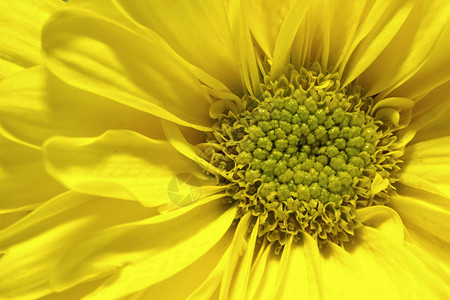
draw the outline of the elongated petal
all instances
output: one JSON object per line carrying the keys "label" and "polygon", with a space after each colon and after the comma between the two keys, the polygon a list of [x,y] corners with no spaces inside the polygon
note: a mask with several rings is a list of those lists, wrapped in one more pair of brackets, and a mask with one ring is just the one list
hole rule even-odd
{"label": "elongated petal", "polygon": [[96,138],[64,138],[56,137],[47,141],[43,150],[49,172],[67,187],[80,192],[104,196],[108,196],[140,201],[144,206],[157,206],[168,202],[168,189],[170,181],[174,179],[177,174],[184,174],[199,175],[200,173],[195,163],[187,159],[170,146],[167,141],[154,140],[130,131],[110,131]]}
{"label": "elongated petal", "polygon": [[189,266],[206,253],[220,240],[229,228],[234,218],[236,209],[225,206],[221,201],[214,200],[206,203],[175,211],[169,214],[157,216],[148,220],[116,227],[105,230],[77,245],[66,255],[58,266],[54,275],[53,282],[55,290],[62,290],[86,280],[103,277],[115,273],[108,279],[108,283],[92,297],[105,299],[122,297],[162,281],[170,277]]}
{"label": "elongated petal", "polygon": [[0,34],[0,79],[20,71],[24,68],[27,68],[41,63],[40,48],[40,34],[42,26],[52,12],[64,5],[64,1],[52,0],[39,1],[27,0],[21,1],[1,1],[0,6]]}
{"label": "elongated petal", "polygon": [[[231,243],[233,237],[232,230],[229,230],[217,244],[212,247],[208,252],[189,266],[170,277],[160,282],[131,295],[129,299],[143,300],[148,299],[163,299],[184,300],[198,287],[203,283],[213,270],[220,262],[221,258],[225,255],[227,250]],[[97,295],[101,295],[101,291],[104,287],[108,288],[108,280],[100,289],[85,299],[99,299]],[[207,299],[207,297],[197,298],[195,299]],[[124,293],[127,293],[126,287]]]}
{"label": "elongated petal", "polygon": [[280,2],[275,0],[266,0],[262,1],[252,0],[246,0],[244,1],[245,16],[247,17],[251,31],[254,36],[256,41],[267,56],[271,59],[275,48],[276,41],[282,25],[293,4],[295,1],[292,0]]}
{"label": "elongated petal", "polygon": [[43,32],[43,43],[44,57],[49,68],[53,72],[64,81],[79,88],[102,96],[143,111],[184,125],[206,130],[211,122],[208,115],[209,103],[202,90],[199,81],[179,61],[173,54],[169,53],[165,47],[159,43],[118,24],[113,20],[105,18],[98,14],[88,10],[72,8],[61,10],[53,15]]}
{"label": "elongated petal", "polygon": [[450,183],[448,180],[450,173],[448,166],[450,165],[450,154],[448,150],[450,146],[450,137],[441,137],[443,138],[434,139],[421,142],[412,145],[406,148],[404,157],[402,158],[405,162],[405,163],[401,170],[400,178],[400,182],[409,186],[450,198]]}
{"label": "elongated petal", "polygon": [[418,72],[399,87],[394,90],[391,95],[413,98],[413,99],[431,91],[433,89],[450,80],[450,55],[448,55],[448,50],[450,46],[450,26],[447,26],[446,30],[442,35],[434,50]]}
{"label": "elongated petal", "polygon": [[450,201],[446,198],[442,197],[438,195],[415,189],[409,187],[401,186],[398,190],[399,195],[392,197],[389,206],[396,210],[401,217],[408,231],[408,235],[416,245],[426,250],[430,255],[447,262],[450,261],[450,253],[447,251],[450,247],[450,225],[448,221],[450,218]]}
{"label": "elongated petal", "polygon": [[0,213],[4,213],[25,210],[31,210],[50,198],[66,190],[64,187],[48,175],[45,169],[41,154],[38,150],[7,140],[0,133]]}
{"label": "elongated petal", "polygon": [[418,101],[417,100],[413,110],[411,124],[397,133],[398,140],[395,144],[399,147],[403,147],[409,143],[414,143],[426,140],[448,136],[448,130],[447,121],[450,108],[450,81],[436,88]]}
{"label": "elongated petal", "polygon": [[[357,272],[354,276],[354,285],[369,295],[377,295],[377,298],[396,299],[408,299],[416,297],[423,298],[434,298],[436,299],[445,298],[448,293],[448,288],[446,284],[437,274],[429,271],[431,266],[426,266],[422,260],[401,243],[399,243],[386,236],[386,233],[371,227],[365,226],[358,230],[358,239],[352,246],[347,249],[351,256],[350,263],[356,268]],[[338,272],[335,276],[341,276]]]}
{"label": "elongated petal", "polygon": [[285,19],[283,23],[276,41],[273,57],[273,63],[271,73],[271,77],[274,79],[278,79],[285,70],[290,58],[291,50],[296,34],[311,4],[311,0],[299,0],[294,2],[291,9]]}
{"label": "elongated petal", "polygon": [[447,83],[442,85],[435,89],[416,104],[415,110],[415,114],[413,114],[413,120],[416,122],[420,122],[422,126],[417,129],[417,133],[411,141],[411,144],[427,140],[449,136],[450,136],[450,117],[450,80]]}
{"label": "elongated petal", "polygon": [[326,284],[323,279],[322,264],[322,260],[317,243],[312,237],[304,233],[302,236],[303,241],[299,244],[293,244],[291,250],[289,260],[287,263],[287,270],[278,293],[278,297],[285,298],[294,298],[304,293],[305,297],[313,299],[321,299],[324,295]]}
{"label": "elongated petal", "polygon": [[0,295],[21,299],[35,299],[52,292],[49,282],[50,277],[60,258],[70,249],[97,230],[116,224],[138,220],[154,215],[153,210],[147,209],[134,202],[112,199],[106,199],[69,192],[51,200],[29,215],[0,233],[0,248],[8,250],[6,254],[0,261]]}
{"label": "elongated petal", "polygon": [[[341,66],[340,70],[343,74],[345,79],[344,84],[345,86],[359,76],[370,66],[393,39],[400,29],[409,15],[414,5],[413,1],[409,0],[407,1],[376,1],[368,12],[364,21],[356,34],[346,58]],[[368,82],[369,86],[376,84],[376,82]]]}
{"label": "elongated petal", "polygon": [[361,83],[368,88],[368,94],[372,95],[383,91],[388,92],[395,88],[413,76],[425,63],[435,48],[449,23],[450,13],[450,2],[444,0],[431,2],[425,1],[416,1],[412,10],[405,22],[401,28],[383,52],[359,78]]}
{"label": "elongated petal", "polygon": [[2,96],[0,100],[0,123],[7,132],[19,140],[29,144],[40,146],[47,138],[57,135],[78,137],[83,136],[96,136],[110,129],[128,129],[137,131],[154,138],[164,138],[159,119],[150,115],[110,100],[72,87],[61,81],[42,67],[35,67],[1,81],[0,90]]}
{"label": "elongated petal", "polygon": [[242,89],[237,53],[236,41],[232,38],[225,5],[223,1],[209,1],[193,0],[188,3],[159,0],[152,1],[134,0],[128,1],[116,0],[115,2],[135,21],[157,33],[177,52],[187,61],[204,70],[227,85],[231,90],[238,91]]}

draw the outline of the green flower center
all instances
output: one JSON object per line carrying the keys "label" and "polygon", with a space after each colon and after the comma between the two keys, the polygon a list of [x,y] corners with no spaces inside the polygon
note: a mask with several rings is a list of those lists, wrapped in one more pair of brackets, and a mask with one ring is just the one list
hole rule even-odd
{"label": "green flower center", "polygon": [[383,123],[372,116],[373,98],[360,98],[360,86],[341,87],[339,74],[323,74],[317,64],[310,71],[303,69],[298,72],[291,67],[288,72],[276,81],[271,81],[269,77],[264,78],[263,93],[258,97],[246,95],[233,108],[218,115],[213,132],[208,137],[205,151],[211,164],[223,171],[221,175],[217,175],[217,183],[228,186],[229,201],[238,202],[237,221],[248,212],[259,219],[259,238],[271,243],[277,243],[280,249],[292,235],[297,240],[303,231],[316,238],[321,246],[327,241],[342,244],[350,239],[361,224],[356,217],[356,207],[388,203],[398,160],[392,156],[389,148],[395,138],[388,128],[383,128]]}

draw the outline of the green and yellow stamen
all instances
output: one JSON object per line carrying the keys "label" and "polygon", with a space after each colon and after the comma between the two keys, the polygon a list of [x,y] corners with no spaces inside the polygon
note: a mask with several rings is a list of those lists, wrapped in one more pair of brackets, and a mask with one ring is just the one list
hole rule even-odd
{"label": "green and yellow stamen", "polygon": [[319,65],[315,63],[310,70],[303,69],[296,71],[292,66],[277,80],[273,81],[266,75],[262,87],[263,93],[258,97],[246,95],[232,108],[218,115],[212,133],[208,135],[205,152],[211,164],[227,175],[216,175],[218,184],[228,186],[229,200],[238,203],[237,221],[248,212],[259,219],[259,238],[283,246],[291,236],[298,240],[303,231],[316,238],[320,246],[328,240],[341,245],[352,237],[355,229],[362,225],[356,217],[356,208],[387,203],[396,178],[398,158],[390,148],[395,140],[392,130],[381,121],[375,118],[373,110],[374,102],[371,97],[361,98],[359,85],[341,87],[339,74],[323,74]]}

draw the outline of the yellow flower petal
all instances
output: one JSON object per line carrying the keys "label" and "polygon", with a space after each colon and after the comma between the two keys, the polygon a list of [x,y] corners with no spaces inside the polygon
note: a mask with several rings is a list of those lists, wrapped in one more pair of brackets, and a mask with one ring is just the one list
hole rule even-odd
{"label": "yellow flower petal", "polygon": [[[202,284],[218,264],[219,264],[222,257],[227,254],[228,248],[232,241],[233,235],[232,230],[229,230],[219,242],[215,245],[204,255],[189,266],[184,269],[179,271],[169,278],[131,295],[129,299],[186,299],[196,288]],[[96,295],[96,292],[85,299],[100,299]],[[211,298],[206,296],[200,297],[198,296],[194,299],[207,299]],[[108,281],[103,285],[107,287],[109,283]],[[98,292],[100,292],[103,287],[100,287]]]}
{"label": "yellow flower petal", "polygon": [[238,61],[236,40],[232,38],[225,5],[222,1],[210,1],[194,0],[187,2],[170,2],[162,0],[146,1],[138,0],[114,1],[135,21],[157,33],[177,52],[187,61],[200,68],[221,81],[234,91],[241,91],[242,86]]}
{"label": "yellow flower petal", "polygon": [[190,71],[184,67],[174,55],[168,52],[166,48],[153,40],[117,24],[112,20],[106,19],[93,12],[76,8],[61,10],[53,15],[43,32],[43,43],[44,57],[49,68],[61,79],[74,86],[157,116],[188,126],[206,130],[211,121],[208,116],[209,103],[201,88],[200,83]]}
{"label": "yellow flower petal", "polygon": [[270,262],[277,265],[277,259],[275,259],[272,250],[272,243],[264,247],[261,247],[257,257],[255,260],[254,265],[251,271],[251,274],[249,284],[247,291],[247,299],[254,299],[260,285],[261,280],[266,273],[266,268],[269,264],[269,255],[272,255]]}
{"label": "yellow flower petal", "polygon": [[113,274],[99,291],[91,297],[98,299],[106,299],[119,298],[153,285],[174,275],[192,264],[216,245],[226,233],[235,217],[236,207],[227,207],[220,201],[215,200],[186,208],[164,215],[157,216],[144,221],[117,226],[103,231],[78,244],[69,251],[55,270],[53,281],[53,287],[57,290],[63,290],[84,281],[102,277]]}
{"label": "yellow flower petal", "polygon": [[55,137],[47,141],[43,149],[48,171],[56,178],[66,186],[76,191],[103,196],[108,196],[131,200],[138,200],[145,206],[157,206],[168,202],[167,188],[169,183],[177,174],[186,173],[194,175],[201,175],[195,163],[187,159],[168,144],[167,141],[153,140],[132,131],[109,131],[97,138],[69,138]]}
{"label": "yellow flower petal", "polygon": [[435,89],[417,102],[417,100],[413,110],[411,124],[397,133],[398,140],[396,144],[398,148],[404,147],[407,144],[440,137],[448,136],[447,116],[450,111],[450,85],[450,81]]}
{"label": "yellow flower petal", "polygon": [[368,89],[367,94],[372,95],[382,92],[386,93],[397,87],[413,76],[424,64],[437,45],[440,38],[449,23],[450,15],[450,2],[446,0],[439,0],[437,1],[416,1],[414,7],[406,20],[398,32],[389,44],[371,65],[363,72],[359,78],[359,83],[363,85]]}
{"label": "yellow flower petal", "polygon": [[228,299],[231,285],[236,266],[240,257],[247,251],[247,242],[246,240],[249,227],[251,220],[251,215],[252,214],[248,213],[242,217],[235,231],[230,252],[222,280],[220,288],[220,299]]}
{"label": "yellow flower petal", "polygon": [[244,11],[245,17],[248,21],[252,33],[256,41],[267,56],[271,59],[274,51],[277,38],[283,23],[292,6],[295,1],[291,0],[281,2],[276,0],[248,0],[242,1],[244,4]]}
{"label": "yellow flower petal", "polygon": [[[359,291],[364,291],[364,295],[369,295],[369,299],[402,299],[427,298],[438,299],[445,298],[447,294],[447,287],[445,282],[435,274],[429,271],[429,267],[424,264],[419,257],[416,256],[403,245],[393,240],[375,228],[365,226],[357,231],[357,239],[354,244],[349,246],[347,250],[351,256],[351,263],[355,266],[357,271],[353,275],[353,284],[358,287]],[[340,272],[333,275],[340,277]]]}
{"label": "yellow flower petal", "polygon": [[57,195],[65,190],[65,188],[48,175],[45,169],[40,151],[18,144],[7,139],[0,135],[0,200],[0,214],[10,212],[34,209],[49,198]]}
{"label": "yellow flower petal", "polygon": [[447,249],[450,249],[450,223],[447,221],[450,220],[450,201],[446,198],[430,193],[424,191],[401,186],[398,191],[399,195],[392,197],[389,206],[396,210],[400,216],[408,231],[408,236],[419,246],[428,251],[431,255],[439,258],[443,261],[450,261],[450,254]]}
{"label": "yellow flower petal", "polygon": [[379,232],[383,234],[384,238],[392,241],[399,244],[402,244],[404,240],[404,227],[402,221],[397,212],[388,207],[384,206],[373,206],[362,208],[357,210],[358,219],[366,225],[371,227],[375,227]]}
{"label": "yellow flower petal", "polygon": [[[356,35],[346,58],[341,66],[340,72],[343,74],[345,79],[343,85],[347,85],[363,73],[376,59],[387,46],[398,32],[413,8],[414,2],[410,0],[405,1],[376,1],[371,8]],[[368,80],[364,82],[369,87],[375,83]],[[400,51],[403,55],[404,51]]]}
{"label": "yellow flower petal", "polygon": [[411,143],[413,143],[443,137],[450,136],[450,117],[450,80],[447,83],[437,88],[418,102],[416,106],[417,116],[414,116],[417,121],[422,123],[417,133]]}
{"label": "yellow flower petal", "polygon": [[323,299],[325,291],[326,282],[323,281],[323,276],[321,268],[322,262],[322,258],[317,245],[317,241],[307,234],[302,234],[303,244],[296,244],[292,245],[290,258],[287,264],[287,270],[285,275],[283,278],[283,282],[278,295],[282,299],[289,299],[295,297],[300,294],[304,294],[306,298],[313,299]]}
{"label": "yellow flower petal", "polygon": [[0,52],[0,79],[20,71],[24,68],[27,68],[41,63],[40,50],[40,33],[42,26],[52,12],[64,5],[64,1],[52,0],[35,1],[31,0],[24,0],[22,1],[2,1],[0,4],[0,10],[3,14],[0,14],[0,39],[1,43]]}
{"label": "yellow flower petal", "polygon": [[440,40],[431,54],[425,63],[415,75],[393,91],[391,95],[394,95],[406,97],[414,99],[424,94],[429,92],[450,79],[450,55],[448,55],[448,50],[450,47],[450,26],[447,26],[447,28],[440,38]]}
{"label": "yellow flower petal", "polygon": [[[26,211],[15,211],[17,212],[4,213],[0,212],[0,231],[3,229],[16,222],[25,216],[30,212]],[[0,252],[1,253],[2,253],[1,249]],[[1,258],[1,254],[0,256]]]}
{"label": "yellow flower petal", "polygon": [[450,173],[449,169],[450,161],[450,155],[449,151],[450,145],[450,136],[429,140],[417,143],[405,148],[405,154],[402,158],[405,162],[401,169],[400,178],[401,183],[409,186],[450,198],[450,183],[448,179]]}
{"label": "yellow flower petal", "polygon": [[160,123],[160,119],[105,98],[71,87],[52,75],[44,67],[35,67],[3,80],[0,85],[0,91],[2,95],[0,102],[0,124],[9,134],[26,143],[39,146],[48,138],[55,135],[70,136],[96,136],[109,129],[127,129],[134,130],[153,138],[164,138]]}
{"label": "yellow flower petal", "polygon": [[[226,289],[230,291],[225,292],[225,295],[229,295],[231,299],[244,299],[246,296],[250,274],[256,245],[257,235],[259,228],[259,222],[258,219],[254,225],[247,243],[245,253],[242,258],[235,271],[233,283],[230,289]],[[237,258],[239,258],[239,253],[235,253]]]}
{"label": "yellow flower petal", "polygon": [[18,222],[1,232],[0,237],[0,249],[7,250],[6,254],[0,261],[0,295],[20,299],[34,299],[53,292],[49,282],[50,277],[64,253],[86,238],[90,234],[98,230],[116,224],[138,220],[154,215],[154,211],[143,207],[134,202],[112,199],[107,199],[68,192],[51,200]]}
{"label": "yellow flower petal", "polygon": [[190,295],[186,299],[190,300],[203,299],[213,299],[212,295],[217,291],[220,284],[227,265],[228,260],[230,255],[232,246],[232,241],[229,246],[216,266],[210,273],[209,275],[197,289]]}
{"label": "yellow flower petal", "polygon": [[277,38],[274,50],[273,58],[273,62],[271,70],[271,79],[278,79],[285,70],[290,58],[292,46],[294,40],[297,32],[302,22],[305,17],[309,7],[311,4],[311,0],[299,0],[294,2],[291,9],[287,15],[281,27],[280,32]]}

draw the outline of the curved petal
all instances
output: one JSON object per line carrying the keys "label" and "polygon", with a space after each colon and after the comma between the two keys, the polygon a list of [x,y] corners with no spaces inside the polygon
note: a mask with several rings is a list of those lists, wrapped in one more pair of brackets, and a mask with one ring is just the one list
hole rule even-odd
{"label": "curved petal", "polygon": [[450,15],[450,2],[443,0],[438,1],[416,1],[414,7],[403,25],[389,44],[371,65],[363,72],[359,78],[359,82],[368,89],[366,94],[373,95],[382,92],[386,93],[397,87],[413,76],[424,64],[438,44],[441,37],[449,23]]}
{"label": "curved petal", "polygon": [[94,12],[82,9],[77,9],[74,4],[72,9],[63,9],[54,14],[43,30],[43,52],[46,63],[50,70],[64,81],[79,88],[157,116],[184,125],[208,131],[211,121],[208,114],[209,102],[197,78],[171,53],[161,43],[137,33],[128,28]]}
{"label": "curved petal", "polygon": [[157,33],[178,53],[189,62],[225,83],[233,92],[240,92],[242,87],[236,41],[232,36],[224,2],[216,0],[207,1],[197,0],[186,2],[158,0],[149,1],[137,0],[114,0],[118,5],[130,18]]}
{"label": "curved petal", "polygon": [[245,15],[248,20],[248,23],[255,40],[264,52],[267,57],[271,60],[273,55],[277,38],[283,23],[293,4],[297,0],[290,0],[281,2],[276,0],[247,0],[242,2],[244,3]]}
{"label": "curved petal", "polygon": [[[158,206],[173,200],[168,193],[171,182],[179,174],[190,174],[201,178],[201,172],[195,163],[187,159],[179,153],[166,141],[154,140],[130,131],[109,131],[97,138],[69,138],[57,137],[49,139],[44,145],[43,149],[48,171],[56,178],[66,186],[76,191],[96,195],[120,198],[130,200],[137,200],[145,206]],[[200,198],[206,190],[197,185],[199,193],[193,201]],[[180,183],[174,182],[174,192],[179,191]]]}
{"label": "curved petal", "polygon": [[449,151],[450,145],[450,136],[424,141],[406,147],[405,154],[402,158],[405,162],[401,169],[400,178],[400,183],[422,190],[440,195],[444,197],[450,198],[450,183],[448,179],[450,175],[450,155]]}
{"label": "curved petal", "polygon": [[415,104],[410,125],[396,133],[398,140],[395,144],[399,148],[404,146],[409,143],[414,143],[434,138],[448,136],[448,128],[447,124],[448,114],[450,110],[450,80],[448,82],[436,88],[418,101],[417,99]]}
{"label": "curved petal", "polygon": [[252,217],[251,213],[248,213],[242,217],[237,226],[233,239],[230,251],[222,279],[220,289],[220,299],[228,299],[230,295],[232,281],[236,270],[236,267],[241,256],[249,251],[247,241],[248,237],[248,233]]}
{"label": "curved petal", "polygon": [[317,241],[307,234],[303,234],[301,243],[292,245],[289,259],[287,263],[287,270],[282,280],[283,284],[281,286],[277,296],[281,299],[297,298],[300,294],[305,295],[305,299],[324,299],[324,296],[326,283],[323,279],[322,264],[322,260],[317,243]]}
{"label": "curved petal", "polygon": [[[343,74],[344,81],[343,86],[347,85],[364,72],[377,58],[392,40],[398,32],[410,13],[414,5],[414,0],[409,0],[405,1],[375,1],[367,13],[365,19],[362,23],[356,34],[344,61],[340,68],[340,73]],[[371,82],[366,83],[371,85]]]}
{"label": "curved petal", "polygon": [[[187,298],[196,288],[202,284],[218,264],[223,256],[227,254],[226,251],[230,245],[233,237],[232,230],[229,230],[217,244],[212,247],[208,252],[189,266],[170,277],[158,283],[144,289],[132,295],[128,299],[138,300],[155,299],[175,299],[183,300]],[[98,290],[84,299],[98,299],[102,289],[108,286],[109,282],[108,280]],[[124,288],[124,293],[128,293],[128,286]],[[205,297],[201,298],[195,298],[198,299],[208,299]]]}
{"label": "curved petal", "polygon": [[[358,286],[358,291],[364,291],[364,295],[376,295],[376,298],[395,299],[428,298],[440,299],[445,298],[448,293],[448,288],[445,282],[436,274],[430,271],[430,266],[425,265],[421,258],[414,255],[403,243],[399,243],[386,236],[384,232],[368,226],[364,226],[356,232],[357,238],[354,244],[347,248],[352,269],[357,271],[353,276],[353,282],[354,286]],[[346,267],[341,272],[334,274],[341,277],[340,273],[349,271]]]}
{"label": "curved petal", "polygon": [[450,117],[450,80],[447,83],[442,85],[435,89],[429,94],[423,98],[416,104],[415,111],[417,111],[413,116],[416,122],[422,120],[423,126],[417,129],[417,133],[411,141],[411,144],[419,142],[443,137],[450,136]]}
{"label": "curved petal", "polygon": [[30,210],[35,208],[45,201],[65,191],[64,187],[48,175],[45,169],[41,154],[38,150],[21,145],[6,139],[0,133],[0,214],[17,211]]}
{"label": "curved petal", "polygon": [[109,299],[122,297],[158,283],[174,275],[189,266],[196,261],[216,245],[222,238],[228,230],[235,216],[236,208],[227,206],[220,201],[215,200],[175,211],[171,213],[154,217],[147,220],[114,227],[105,230],[80,243],[64,256],[57,267],[53,277],[53,287],[57,290],[62,290],[84,281],[111,275],[107,282],[93,297],[100,299]]}
{"label": "curved petal", "polygon": [[408,237],[412,239],[412,242],[426,251],[431,255],[443,261],[450,261],[450,254],[447,249],[450,249],[450,201],[446,198],[417,189],[404,186],[399,186],[398,191],[399,195],[392,197],[389,206],[396,210],[401,217],[408,232]]}
{"label": "curved petal", "polygon": [[422,68],[418,72],[399,87],[394,90],[390,95],[391,96],[395,95],[414,99],[424,94],[429,92],[440,85],[450,80],[450,57],[448,49],[450,48],[450,26],[447,26],[446,30],[442,35],[434,50],[426,61]]}
{"label": "curved petal", "polygon": [[149,217],[155,214],[154,210],[144,208],[137,203],[122,200],[101,198],[68,192],[49,201],[27,216],[6,229],[0,232],[0,249],[7,249],[7,253],[0,260],[0,292],[2,296],[20,299],[35,299],[54,292],[49,283],[50,278],[61,257],[68,251],[95,231],[117,224],[139,220]]}
{"label": "curved petal", "polygon": [[271,79],[278,79],[285,70],[290,60],[292,46],[295,38],[300,26],[306,15],[311,4],[312,0],[296,0],[293,4],[282,25],[278,36],[276,42],[274,50],[273,59],[271,74]]}
{"label": "curved petal", "polygon": [[21,70],[41,63],[40,48],[41,44],[40,37],[41,28],[52,12],[64,5],[64,1],[54,0],[37,1],[29,0],[21,1],[1,1],[0,6],[0,41],[0,80]]}
{"label": "curved petal", "polygon": [[69,86],[50,73],[43,67],[39,66],[27,70],[3,80],[0,84],[0,123],[2,127],[8,134],[25,143],[40,146],[47,138],[57,135],[78,137],[87,136],[96,136],[110,129],[128,129],[137,131],[150,137],[160,139],[164,138],[159,118],[99,96]]}

